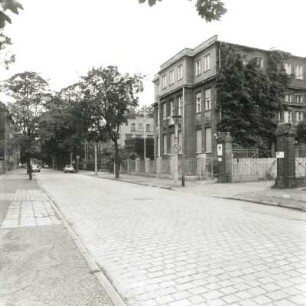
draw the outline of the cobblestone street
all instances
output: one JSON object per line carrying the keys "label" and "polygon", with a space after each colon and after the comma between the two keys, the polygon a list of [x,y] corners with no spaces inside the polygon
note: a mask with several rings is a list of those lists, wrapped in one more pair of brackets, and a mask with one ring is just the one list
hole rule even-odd
{"label": "cobblestone street", "polygon": [[57,204],[59,208],[99,265],[129,306],[144,306],[167,305],[171,306],[206,305],[238,305],[242,306],[263,305],[306,305],[306,217],[304,212],[275,207],[270,207],[249,203],[213,198],[101,179],[80,175],[66,175],[59,173],[51,172],[39,176],[39,182]]}

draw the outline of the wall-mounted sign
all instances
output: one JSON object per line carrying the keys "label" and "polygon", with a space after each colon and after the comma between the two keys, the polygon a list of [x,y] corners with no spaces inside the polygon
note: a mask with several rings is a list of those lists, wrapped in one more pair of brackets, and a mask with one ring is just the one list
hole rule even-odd
{"label": "wall-mounted sign", "polygon": [[222,157],[218,157],[218,162],[222,162]]}
{"label": "wall-mounted sign", "polygon": [[173,152],[176,154],[178,154],[181,150],[182,149],[180,145],[178,144],[174,144],[172,148],[173,148]]}
{"label": "wall-mounted sign", "polygon": [[278,151],[280,152],[276,152],[276,158],[284,158],[285,156],[284,151]]}
{"label": "wall-mounted sign", "polygon": [[223,155],[222,144],[217,144],[217,154],[218,156],[222,156]]}

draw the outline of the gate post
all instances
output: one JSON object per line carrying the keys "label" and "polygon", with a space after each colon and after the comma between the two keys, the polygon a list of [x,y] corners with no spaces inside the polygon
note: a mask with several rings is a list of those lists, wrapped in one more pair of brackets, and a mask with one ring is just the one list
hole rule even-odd
{"label": "gate post", "polygon": [[275,183],[275,188],[291,188],[296,187],[295,166],[295,144],[296,128],[293,124],[287,123],[282,123],[278,125],[276,132],[276,146],[277,168],[277,177]]}
{"label": "gate post", "polygon": [[222,183],[231,182],[232,180],[232,138],[230,134],[230,132],[222,132],[218,134],[217,143],[217,148],[218,170],[218,178],[217,182]]}

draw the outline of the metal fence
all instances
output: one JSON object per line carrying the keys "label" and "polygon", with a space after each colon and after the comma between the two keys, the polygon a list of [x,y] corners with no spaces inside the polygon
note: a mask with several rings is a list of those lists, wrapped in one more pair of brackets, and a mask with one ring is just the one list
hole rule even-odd
{"label": "metal fence", "polygon": [[277,175],[277,162],[276,158],[232,158],[232,182],[247,181],[266,180],[275,178]]}

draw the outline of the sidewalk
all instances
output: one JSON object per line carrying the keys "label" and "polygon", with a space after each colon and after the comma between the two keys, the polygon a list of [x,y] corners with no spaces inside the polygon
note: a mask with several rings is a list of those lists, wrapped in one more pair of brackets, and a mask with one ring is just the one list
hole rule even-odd
{"label": "sidewalk", "polygon": [[[220,184],[216,183],[216,180],[206,180],[196,181],[198,180],[185,181],[185,187],[178,186],[174,186],[173,180],[161,178],[121,174],[119,179],[115,178],[114,174],[105,172],[99,172],[97,177],[101,178],[115,180],[142,185],[174,190],[179,192],[190,193],[206,196],[246,201],[261,204],[297,209],[306,211],[306,186],[293,189],[273,189],[274,181],[264,181],[240,183],[228,183]],[[95,176],[94,172],[86,171],[81,171],[80,173],[92,176]]]}
{"label": "sidewalk", "polygon": [[71,236],[64,221],[45,192],[40,189],[35,180],[29,181],[24,171],[19,171],[0,176],[0,182],[0,277],[0,306],[28,306],[26,305],[37,306],[51,305],[55,306],[70,305],[92,305],[113,306],[111,299],[99,282],[97,275],[99,271],[94,269],[94,266],[90,265],[77,244],[77,239]]}

